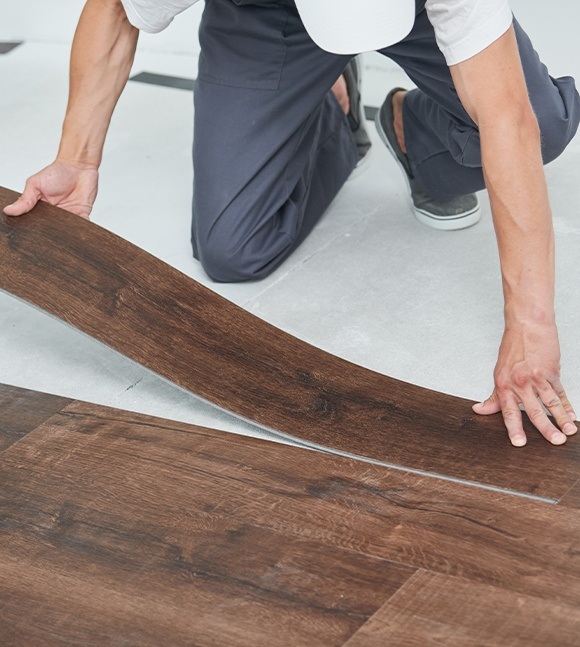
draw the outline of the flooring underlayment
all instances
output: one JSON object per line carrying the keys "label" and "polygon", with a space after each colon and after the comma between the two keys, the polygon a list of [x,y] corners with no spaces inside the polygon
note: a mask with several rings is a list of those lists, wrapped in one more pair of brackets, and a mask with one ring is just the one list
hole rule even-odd
{"label": "flooring underlayment", "polygon": [[[404,180],[370,126],[374,147],[370,166],[362,176],[349,181],[308,240],[280,269],[260,283],[221,286],[208,281],[191,255],[189,241],[191,178],[192,98],[190,92],[130,82],[120,102],[111,127],[93,220],[144,248],[266,320],[326,350],[383,373],[427,387],[473,399],[485,398],[491,392],[493,367],[502,330],[502,300],[495,239],[485,193],[483,222],[462,232],[437,232],[416,222],[407,208]],[[255,435],[263,433],[200,402],[152,376],[81,335],[4,295],[0,296],[0,381],[164,417]],[[0,57],[3,90],[0,96],[0,178],[3,185],[20,190],[26,177],[51,161],[57,147],[66,100],[69,42],[28,40],[25,26],[18,25],[1,40],[26,42]],[[579,274],[575,253],[580,241],[579,201],[580,140],[576,139],[562,157],[547,168],[558,246],[558,316],[562,348],[563,379],[572,403],[580,409],[580,344],[577,333],[580,317],[580,305],[576,292]],[[539,30],[546,22],[539,16],[526,15],[523,3],[520,10],[520,21],[538,34],[538,46],[555,74],[580,74],[580,62],[570,56],[569,40],[553,29]],[[145,47],[137,56],[134,72],[146,71],[183,77],[196,76],[195,56],[147,51]],[[375,107],[394,84],[405,84],[405,77],[395,68],[385,67],[377,56],[366,57],[364,102]]]}

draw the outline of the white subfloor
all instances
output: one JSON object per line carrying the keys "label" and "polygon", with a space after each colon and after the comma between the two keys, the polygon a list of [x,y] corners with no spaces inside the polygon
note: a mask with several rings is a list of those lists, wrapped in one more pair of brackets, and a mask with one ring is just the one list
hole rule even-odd
{"label": "white subfloor", "polygon": [[[492,374],[502,329],[502,298],[495,240],[486,194],[480,195],[485,208],[482,223],[461,232],[437,232],[416,222],[408,209],[404,180],[370,126],[374,147],[368,171],[348,183],[304,245],[268,279],[250,284],[221,285],[210,282],[191,255],[189,240],[191,184],[192,95],[188,92],[130,82],[118,106],[110,131],[93,220],[128,239],[260,317],[324,349],[375,370],[440,391],[479,400],[491,393]],[[0,382],[247,434],[262,435],[261,431],[199,401],[81,334],[6,295],[0,293]],[[0,56],[0,184],[21,191],[26,177],[49,162],[56,151],[66,99],[69,43],[32,39],[9,54]],[[563,379],[572,403],[580,410],[579,271],[575,253],[580,245],[580,182],[580,142],[577,138],[562,157],[547,168],[558,244],[558,318],[561,336]],[[540,34],[540,52],[558,74],[580,75],[580,60],[558,42],[561,32],[540,30],[544,17],[528,13],[529,31]],[[195,76],[195,56],[148,51],[145,46],[139,50],[134,70],[181,76]],[[406,83],[403,74],[369,54],[366,58],[365,103],[378,106],[392,85]],[[26,34],[9,33],[11,38],[26,39]]]}

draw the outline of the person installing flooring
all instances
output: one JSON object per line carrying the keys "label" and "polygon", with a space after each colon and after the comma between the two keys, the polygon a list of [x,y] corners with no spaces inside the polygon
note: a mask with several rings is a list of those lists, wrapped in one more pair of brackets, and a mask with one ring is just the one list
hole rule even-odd
{"label": "person installing flooring", "polygon": [[[273,271],[305,239],[354,169],[364,161],[370,147],[362,111],[357,53],[376,50],[401,66],[418,88],[413,90],[392,89],[377,115],[377,129],[408,181],[413,213],[423,223],[441,229],[458,229],[476,224],[481,214],[475,191],[488,188],[497,238],[503,279],[505,328],[494,374],[494,390],[487,400],[473,407],[481,416],[501,412],[513,446],[526,444],[520,404],[545,439],[558,446],[576,431],[575,414],[560,380],[560,353],[554,306],[555,278],[554,231],[543,165],[558,157],[575,135],[580,118],[580,98],[571,77],[552,79],[504,0],[207,0],[200,29],[201,52],[195,89],[194,184],[192,231],[193,252],[211,279],[228,282],[261,279]],[[72,49],[69,100],[57,160],[28,180],[22,197],[4,210],[10,216],[22,215],[42,199],[88,219],[96,197],[103,146],[113,110],[129,76],[140,30],[157,33],[198,0],[88,0],[81,15]]]}

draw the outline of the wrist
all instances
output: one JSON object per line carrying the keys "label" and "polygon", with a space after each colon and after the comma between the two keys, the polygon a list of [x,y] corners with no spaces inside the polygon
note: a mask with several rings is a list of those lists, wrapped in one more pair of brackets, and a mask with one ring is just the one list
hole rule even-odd
{"label": "wrist", "polygon": [[82,156],[68,155],[60,150],[59,151],[55,159],[55,164],[60,164],[83,171],[98,171],[99,167],[99,163],[83,159]]}
{"label": "wrist", "polygon": [[506,328],[519,327],[523,327],[531,325],[550,326],[555,325],[556,321],[553,303],[521,303],[517,304],[511,303],[506,303],[504,310],[504,319]]}
{"label": "wrist", "polygon": [[75,137],[65,130],[62,137],[58,152],[56,157],[56,161],[81,169],[90,169],[97,170],[100,166],[102,155],[102,147],[91,145],[86,139],[79,137]]}
{"label": "wrist", "polygon": [[551,324],[555,322],[555,280],[553,264],[549,262],[541,271],[539,275],[535,272],[521,273],[517,281],[509,281],[504,272],[503,280],[504,304],[504,316],[506,323],[533,322]]}
{"label": "wrist", "polygon": [[57,156],[57,160],[73,165],[79,168],[98,169],[102,160],[102,154],[107,126],[100,123],[96,124],[77,118],[68,113],[63,126],[62,135]]}

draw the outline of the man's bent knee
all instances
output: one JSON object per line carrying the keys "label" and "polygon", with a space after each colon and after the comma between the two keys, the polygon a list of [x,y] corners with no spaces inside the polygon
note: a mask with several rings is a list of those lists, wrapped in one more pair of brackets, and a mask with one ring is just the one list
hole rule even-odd
{"label": "man's bent knee", "polygon": [[211,279],[217,282],[239,282],[262,279],[269,275],[280,264],[287,254],[282,254],[277,250],[262,248],[251,243],[234,247],[231,242],[210,235],[204,242],[197,240],[194,246],[194,254],[201,263],[204,270]]}
{"label": "man's bent knee", "polygon": [[250,280],[258,278],[248,267],[243,257],[239,254],[229,251],[222,246],[209,242],[201,245],[198,243],[195,255],[201,263],[204,270],[211,279],[217,282],[238,282]]}

